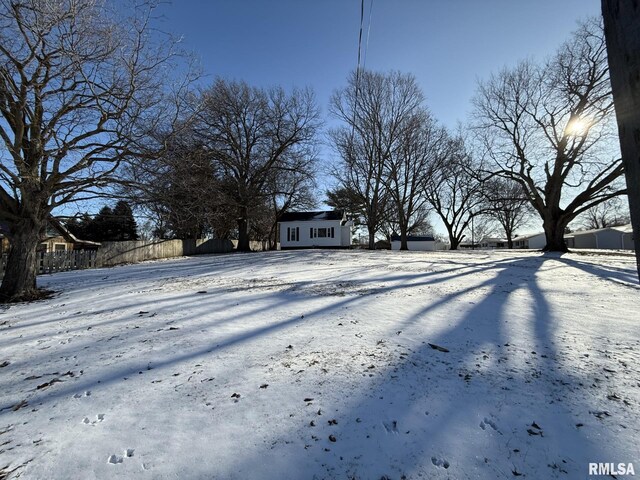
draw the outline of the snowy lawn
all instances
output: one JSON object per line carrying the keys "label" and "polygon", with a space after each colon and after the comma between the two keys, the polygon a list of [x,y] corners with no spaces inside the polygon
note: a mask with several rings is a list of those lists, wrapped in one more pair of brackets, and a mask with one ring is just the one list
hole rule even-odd
{"label": "snowy lawn", "polygon": [[535,252],[437,252],[293,251],[196,257],[39,277],[41,285],[59,292],[52,300],[12,306],[0,311],[0,469],[28,479],[146,478],[151,479],[405,479],[587,478],[589,462],[632,462],[640,474],[640,293],[635,278],[633,256],[545,255]]}

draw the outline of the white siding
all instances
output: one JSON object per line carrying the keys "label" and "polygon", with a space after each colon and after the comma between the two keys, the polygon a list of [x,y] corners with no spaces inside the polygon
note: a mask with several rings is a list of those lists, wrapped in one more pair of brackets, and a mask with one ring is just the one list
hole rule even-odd
{"label": "white siding", "polygon": [[597,248],[597,238],[594,233],[580,234],[577,232],[573,232],[573,243],[566,242],[572,248],[576,248],[593,249]]}
{"label": "white siding", "polygon": [[[343,246],[347,246],[351,243],[343,243],[345,228],[350,229],[350,227],[342,227],[339,220],[315,220],[311,221],[280,222],[280,244],[281,248],[337,247]],[[294,228],[299,234],[299,238],[295,240],[291,240],[291,235],[288,236]],[[333,237],[329,236],[333,227]],[[326,236],[322,237],[323,232]]]}
{"label": "white siding", "polygon": [[347,247],[351,245],[352,235],[352,228],[351,230],[352,224],[348,221],[346,225],[340,227],[341,229],[341,246],[343,247]]}
{"label": "white siding", "polygon": [[608,228],[595,231],[587,232],[583,233],[579,232],[575,232],[572,234],[574,237],[573,248],[598,249],[621,249],[625,248],[625,244],[623,236],[623,232],[613,229]]}
{"label": "white siding", "polygon": [[[409,251],[436,251],[436,241],[407,241],[407,246]],[[391,242],[391,250],[400,250],[401,243],[398,239]]]}
{"label": "white siding", "polygon": [[544,233],[542,233],[528,238],[528,248],[531,249],[541,249],[545,247],[546,245],[546,237]]}

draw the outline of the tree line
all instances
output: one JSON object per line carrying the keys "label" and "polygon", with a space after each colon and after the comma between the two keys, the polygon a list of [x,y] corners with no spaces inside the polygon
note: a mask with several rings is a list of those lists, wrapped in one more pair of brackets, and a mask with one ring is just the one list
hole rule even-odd
{"label": "tree line", "polygon": [[132,209],[126,201],[120,200],[115,204],[113,208],[107,205],[103,206],[95,216],[91,216],[86,212],[78,217],[73,217],[65,223],[66,228],[78,239],[98,242],[113,241],[130,241],[139,239],[137,223],[134,217]]}
{"label": "tree line", "polygon": [[129,187],[125,190],[155,221],[155,235],[166,238],[198,238],[207,235],[223,238],[236,237],[239,251],[249,251],[250,240],[267,240],[274,246],[277,217],[286,210],[308,208],[314,204],[313,194],[317,157],[317,141],[320,125],[319,112],[312,90],[296,88],[287,93],[282,87],[266,88],[253,87],[244,82],[219,79],[210,87],[196,92],[189,96],[187,118],[172,132],[157,132],[157,141],[167,146],[157,158],[129,162],[126,172]]}
{"label": "tree line", "polygon": [[[122,12],[108,2],[24,0],[0,3],[0,220],[7,225],[11,248],[0,292],[2,301],[36,298],[36,250],[51,215],[69,203],[105,197],[117,190],[154,218],[157,236],[185,237],[207,235],[237,237],[239,250],[248,250],[251,238],[275,240],[276,219],[285,210],[311,208],[318,202],[314,195],[322,123],[313,91],[306,89],[263,88],[218,78],[209,88],[192,89],[193,71],[175,66],[188,60],[174,40],[149,31],[156,2],[142,1],[134,11]],[[555,56],[540,64],[528,60],[494,74],[478,86],[471,123],[455,132],[447,131],[435,120],[413,75],[356,70],[330,100],[330,113],[340,124],[328,133],[337,158],[333,170],[338,186],[327,195],[329,203],[345,208],[366,225],[371,249],[378,231],[398,232],[404,240],[412,232],[428,231],[428,214],[433,211],[445,225],[453,249],[462,241],[472,221],[482,215],[494,215],[509,237],[529,209],[540,218],[547,239],[546,250],[567,250],[562,236],[567,225],[578,216],[626,192],[621,179],[624,169],[615,149],[617,139],[604,33],[599,20],[584,22]],[[174,71],[187,71],[181,79],[171,75]]]}
{"label": "tree line", "polygon": [[341,161],[335,171],[340,186],[327,196],[334,205],[346,208],[361,218],[369,233],[369,248],[374,248],[375,238],[390,217],[396,222],[402,249],[407,249],[406,238],[430,209],[439,217],[447,230],[451,248],[456,249],[466,235],[473,220],[491,217],[500,224],[511,248],[514,233],[526,220],[530,212],[538,215],[546,237],[545,251],[567,251],[564,235],[570,222],[627,192],[622,176],[624,171],[618,151],[604,34],[600,20],[584,21],[551,58],[541,63],[523,61],[514,67],[504,69],[478,85],[471,121],[457,132],[451,133],[440,127],[424,105],[424,96],[413,75],[398,73],[355,72],[350,78],[348,86],[336,92],[331,101],[331,112],[344,123],[330,134]]}

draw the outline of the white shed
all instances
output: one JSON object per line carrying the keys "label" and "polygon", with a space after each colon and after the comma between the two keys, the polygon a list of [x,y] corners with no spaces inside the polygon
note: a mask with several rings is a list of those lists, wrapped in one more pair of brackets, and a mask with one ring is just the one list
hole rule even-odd
{"label": "white shed", "polygon": [[634,234],[633,229],[631,224],[628,224],[617,227],[611,227],[614,229],[622,233],[622,249],[635,250],[634,238]]}
{"label": "white shed", "polygon": [[[407,244],[408,250],[413,251],[436,251],[436,242],[434,237],[430,236],[407,236]],[[391,235],[391,250],[400,250],[401,243],[401,239],[399,235]]]}
{"label": "white shed", "polygon": [[280,234],[280,246],[281,250],[290,249],[313,248],[349,248],[351,244],[351,228],[353,223],[347,220],[345,212],[338,210],[330,211],[300,212],[289,212],[282,214],[279,220]]}

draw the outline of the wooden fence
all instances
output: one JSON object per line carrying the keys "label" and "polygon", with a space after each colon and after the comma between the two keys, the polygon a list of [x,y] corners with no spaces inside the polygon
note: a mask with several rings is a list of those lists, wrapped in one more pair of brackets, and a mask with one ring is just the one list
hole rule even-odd
{"label": "wooden fence", "polygon": [[[44,274],[65,271],[93,268],[97,268],[97,251],[93,250],[77,250],[73,251],[38,252],[38,274]],[[3,254],[0,259],[0,277],[4,275],[8,254]]]}
{"label": "wooden fence", "polygon": [[[141,261],[205,254],[228,253],[234,250],[237,244],[236,240],[204,239],[190,239],[186,240],[163,240],[103,242],[98,250],[81,250],[39,253],[38,262],[38,273],[41,274],[72,270],[113,266],[121,264],[143,262]],[[6,266],[7,254],[0,256],[0,278],[4,275]],[[259,242],[251,242],[251,248],[256,251],[265,249],[265,245]]]}
{"label": "wooden fence", "polygon": [[98,251],[97,265],[101,267],[112,266],[125,263],[136,263],[147,260],[170,258],[203,254],[224,253],[231,252],[234,247],[232,241],[216,239],[189,239],[185,240],[162,240],[107,242],[103,242]]}

